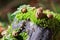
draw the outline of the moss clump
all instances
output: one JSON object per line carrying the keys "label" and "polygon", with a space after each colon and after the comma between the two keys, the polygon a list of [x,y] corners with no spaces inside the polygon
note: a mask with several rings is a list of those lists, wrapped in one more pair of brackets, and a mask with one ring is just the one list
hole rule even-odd
{"label": "moss clump", "polygon": [[[28,11],[28,13],[27,11],[24,15],[21,11],[19,13],[18,11],[15,17],[17,20],[18,18],[18,21],[22,20],[26,20],[26,19],[30,18],[30,21],[42,27],[47,27],[51,28],[52,31],[53,29],[54,34],[53,35],[55,36],[57,33],[58,32],[60,31],[60,14],[55,13],[51,11],[45,10],[42,12],[44,13],[48,15],[48,14],[52,14],[53,16],[53,18],[51,19],[45,18],[41,19],[37,19],[35,15],[36,13],[36,9],[32,10],[32,7],[26,7]],[[52,37],[54,38],[56,37]]]}
{"label": "moss clump", "polygon": [[[29,5],[24,5],[19,7],[17,11],[14,12],[13,14],[11,14],[11,16],[10,16],[13,19],[16,18],[18,21],[21,21],[21,20],[27,20],[27,19],[30,19],[30,21],[42,27],[48,27],[48,28],[51,28],[51,30],[53,30],[53,38],[55,40],[55,37],[60,30],[60,14],[55,13],[49,10],[44,10],[43,13],[45,13],[46,14],[46,17],[48,14],[52,14],[53,15],[53,18],[49,19],[49,18],[37,19],[35,15],[36,14],[36,9],[32,10],[32,7],[29,6]],[[26,7],[27,8],[27,12],[26,13],[23,13],[21,11],[21,9]],[[23,38],[25,40],[25,37],[28,37],[23,34],[26,34],[24,32],[20,34]],[[23,35],[24,35],[24,36]]]}

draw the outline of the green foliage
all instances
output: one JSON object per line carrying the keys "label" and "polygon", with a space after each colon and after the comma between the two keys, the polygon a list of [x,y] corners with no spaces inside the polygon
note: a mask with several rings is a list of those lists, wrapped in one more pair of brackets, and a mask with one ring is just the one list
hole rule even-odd
{"label": "green foliage", "polygon": [[1,40],[16,40],[16,38],[14,38],[10,33],[9,35],[5,35]]}
{"label": "green foliage", "polygon": [[28,38],[28,34],[26,32],[21,32],[23,33],[19,33],[21,34],[19,35],[23,37],[23,40],[26,40]]}

